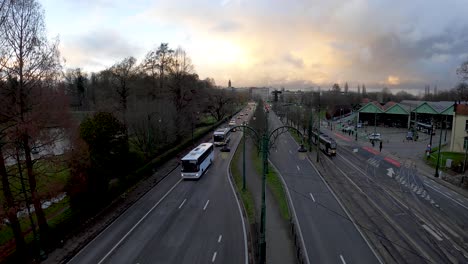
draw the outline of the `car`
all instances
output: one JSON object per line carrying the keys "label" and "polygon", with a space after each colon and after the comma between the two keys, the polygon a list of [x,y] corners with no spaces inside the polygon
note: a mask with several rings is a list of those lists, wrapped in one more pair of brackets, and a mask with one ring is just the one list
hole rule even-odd
{"label": "car", "polygon": [[379,133],[372,133],[368,135],[368,139],[372,141],[372,140],[376,140],[378,141],[382,140],[381,138],[381,134]]}
{"label": "car", "polygon": [[414,133],[412,131],[408,131],[406,135],[406,140],[414,140]]}
{"label": "car", "polygon": [[237,119],[241,119],[241,116],[237,116]]}
{"label": "car", "polygon": [[362,123],[358,123],[357,126],[357,128],[362,128],[363,123],[362,125]]}

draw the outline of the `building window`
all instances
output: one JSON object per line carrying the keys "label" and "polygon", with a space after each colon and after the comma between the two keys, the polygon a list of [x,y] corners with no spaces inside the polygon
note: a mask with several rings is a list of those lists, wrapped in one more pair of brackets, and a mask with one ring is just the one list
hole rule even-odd
{"label": "building window", "polygon": [[465,131],[468,131],[468,120],[464,121],[466,122],[465,125]]}

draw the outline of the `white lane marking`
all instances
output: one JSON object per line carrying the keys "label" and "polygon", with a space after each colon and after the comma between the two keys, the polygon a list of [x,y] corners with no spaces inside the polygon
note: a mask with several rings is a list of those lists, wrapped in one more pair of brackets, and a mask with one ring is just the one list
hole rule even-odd
{"label": "white lane marking", "polygon": [[343,256],[340,254],[340,258],[343,264],[346,264],[346,261],[345,261]]}
{"label": "white lane marking", "polygon": [[187,199],[184,199],[183,201],[178,208],[180,209],[184,204],[185,203]]}
{"label": "white lane marking", "polygon": [[[444,192],[446,195],[451,196],[453,196],[448,192]],[[435,185],[434,187],[436,187]]]}
{"label": "white lane marking", "polygon": [[220,243],[222,239],[222,235],[219,235],[218,242],[219,243]]}
{"label": "white lane marking", "polygon": [[145,218],[162,202],[162,200],[166,198],[169,194],[182,180],[182,177],[175,185],[171,187],[171,188],[155,205],[138,221],[114,246],[98,263],[99,264],[101,263],[115,250],[126,238]]}
{"label": "white lane marking", "polygon": [[458,201],[462,203],[464,202],[461,198],[457,198]]}
{"label": "white lane marking", "polygon": [[451,197],[447,195],[442,192],[439,191],[431,186],[432,185],[424,184],[428,187],[443,195],[456,203],[464,208],[468,210],[468,207],[467,207],[461,203]]}
{"label": "white lane marking", "polygon": [[443,240],[439,235],[434,232],[434,230],[433,230],[426,225],[424,224],[423,223],[422,227],[433,236],[439,241],[442,241]]}
{"label": "white lane marking", "polygon": [[204,205],[203,210],[206,210],[207,207],[210,201],[211,200],[207,200],[206,204]]}
{"label": "white lane marking", "polygon": [[432,186],[439,190],[441,189],[436,185]]}
{"label": "white lane marking", "polygon": [[[306,246],[304,240],[302,232],[300,223],[297,217],[297,216],[294,204],[292,201],[291,195],[289,189],[289,188],[281,173],[280,172],[273,163],[269,160],[271,165],[273,166],[278,173],[287,193],[288,199],[291,206],[293,215],[294,215],[294,219],[297,225],[301,242],[305,255],[306,264],[310,264],[310,262]],[[246,260],[246,264],[247,264],[247,258]]]}
{"label": "white lane marking", "polygon": [[[247,234],[245,222],[242,211],[240,203],[238,197],[231,179],[230,168],[230,166],[226,166],[226,173],[229,183],[231,187],[232,194],[234,195],[237,205],[239,214],[241,221],[244,240],[244,253],[245,251],[244,263],[247,264],[249,263],[248,258],[249,254],[247,244]],[[233,156],[232,154],[230,157],[229,163],[231,163]],[[238,143],[241,142],[239,138]]]}
{"label": "white lane marking", "polygon": [[298,170],[299,172],[300,170],[300,168],[297,164],[296,166]]}
{"label": "white lane marking", "polygon": [[313,201],[315,202],[315,201],[314,197],[312,193],[310,193],[310,195]]}
{"label": "white lane marking", "polygon": [[217,255],[217,252],[214,252],[212,259],[212,263],[214,263]]}

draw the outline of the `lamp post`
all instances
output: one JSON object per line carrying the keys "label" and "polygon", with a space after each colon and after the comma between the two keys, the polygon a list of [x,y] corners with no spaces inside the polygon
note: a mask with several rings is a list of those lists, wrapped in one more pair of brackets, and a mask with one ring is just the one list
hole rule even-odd
{"label": "lamp post", "polygon": [[463,174],[465,174],[466,166],[467,159],[468,145],[468,137],[465,137],[464,139],[464,143],[465,153],[463,167]]}
{"label": "lamp post", "polygon": [[318,128],[316,141],[317,143],[317,149],[316,162],[319,162],[319,145],[320,127],[321,120],[320,115],[320,109],[321,107],[320,102],[321,92],[319,87],[318,98],[318,115],[317,124]]}
{"label": "lamp post", "polygon": [[[268,127],[268,116],[265,112],[266,117],[265,130],[260,137],[258,132],[253,128],[245,124],[245,122],[241,125],[230,128],[230,130],[241,128],[243,132],[244,150],[243,167],[245,170],[245,131],[247,130],[252,132],[256,139],[259,144],[260,151],[262,154],[262,184],[260,226],[259,251],[259,264],[266,264],[266,177],[268,173],[268,154],[270,146],[270,142],[275,140],[279,135],[288,131],[293,130],[302,136],[302,134],[298,129],[291,126],[282,126],[275,129],[271,132],[269,132]],[[304,147],[303,142],[302,142],[298,152],[301,154],[308,151]],[[243,189],[245,189],[246,180],[245,177],[245,171],[244,169],[243,180]],[[303,135],[301,140],[303,141]]]}
{"label": "lamp post", "polygon": [[440,155],[441,150],[442,134],[443,130],[441,129],[439,140],[439,144],[437,160],[435,174],[436,179],[438,176],[439,178],[439,171]]}

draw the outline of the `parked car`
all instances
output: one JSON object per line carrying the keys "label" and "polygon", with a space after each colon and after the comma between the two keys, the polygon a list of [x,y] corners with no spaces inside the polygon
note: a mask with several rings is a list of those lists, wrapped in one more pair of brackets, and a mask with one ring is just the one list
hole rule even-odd
{"label": "parked car", "polygon": [[372,133],[368,135],[368,139],[372,141],[373,140],[375,140],[380,141],[381,139],[381,134],[379,133]]}
{"label": "parked car", "polygon": [[414,140],[414,133],[412,131],[408,131],[406,135],[406,140]]}
{"label": "parked car", "polygon": [[362,128],[363,123],[362,125],[362,123],[358,123],[357,126],[357,128]]}

